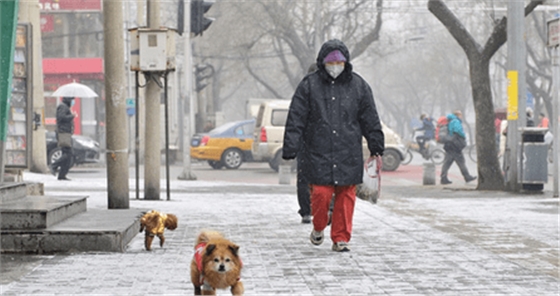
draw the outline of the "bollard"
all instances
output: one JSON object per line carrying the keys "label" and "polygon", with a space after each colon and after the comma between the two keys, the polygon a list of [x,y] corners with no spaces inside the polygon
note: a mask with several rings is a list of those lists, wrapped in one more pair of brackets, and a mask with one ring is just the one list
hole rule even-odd
{"label": "bollard", "polygon": [[436,177],[435,166],[433,163],[429,162],[430,163],[424,163],[423,166],[423,185],[434,185],[436,184],[435,175]]}
{"label": "bollard", "polygon": [[286,162],[282,162],[279,166],[279,171],[278,169],[279,177],[279,184],[283,184],[290,185],[292,176],[291,175],[291,167],[290,163]]}

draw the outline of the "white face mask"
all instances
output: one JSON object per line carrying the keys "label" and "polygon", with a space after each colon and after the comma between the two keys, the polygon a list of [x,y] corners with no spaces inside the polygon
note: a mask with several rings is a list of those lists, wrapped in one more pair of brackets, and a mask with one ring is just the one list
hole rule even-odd
{"label": "white face mask", "polygon": [[342,64],[336,64],[332,65],[325,65],[325,68],[329,75],[335,79],[343,72],[345,66]]}

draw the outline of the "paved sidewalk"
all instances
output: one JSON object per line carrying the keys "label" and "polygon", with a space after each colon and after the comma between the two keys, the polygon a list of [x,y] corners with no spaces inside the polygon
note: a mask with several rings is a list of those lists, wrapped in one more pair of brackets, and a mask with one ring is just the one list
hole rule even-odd
{"label": "paved sidewalk", "polygon": [[[475,186],[431,187],[394,185],[398,180],[388,180],[377,206],[358,199],[355,212],[353,236],[350,253],[336,253],[332,250],[327,227],[325,243],[317,248],[309,243],[310,225],[300,223],[294,186],[204,182],[200,181],[173,181],[171,201],[148,201],[131,199],[131,208],[156,209],[179,216],[179,227],[174,231],[166,230],[166,244],[162,249],[155,241],[152,253],[143,250],[143,233],[136,236],[125,253],[87,253],[35,256],[34,268],[12,282],[1,286],[2,295],[37,294],[84,294],[137,295],[156,294],[193,295],[193,288],[188,277],[195,236],[202,229],[217,229],[241,246],[240,253],[244,261],[243,280],[247,295],[510,295],[558,295],[560,291],[559,260],[558,199],[551,198],[549,194],[524,195],[501,192],[482,192],[471,190]],[[56,188],[56,182],[45,183],[47,193],[74,194],[84,188],[102,186],[104,180],[77,180],[66,188]],[[87,208],[107,208],[106,192],[91,191]],[[230,295],[229,291],[223,289],[217,295]],[[3,261],[10,256],[2,255]]]}

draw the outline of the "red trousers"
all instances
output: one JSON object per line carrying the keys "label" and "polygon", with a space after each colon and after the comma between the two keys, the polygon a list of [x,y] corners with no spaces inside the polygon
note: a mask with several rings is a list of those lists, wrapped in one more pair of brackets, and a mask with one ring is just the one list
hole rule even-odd
{"label": "red trousers", "polygon": [[340,242],[349,242],[351,238],[352,228],[352,224],[354,209],[356,198],[356,185],[341,186],[315,185],[311,184],[311,206],[313,218],[314,231],[322,231],[326,228],[328,221],[328,217],[329,207],[334,194],[335,201],[332,215],[331,234],[331,239],[333,243]]}

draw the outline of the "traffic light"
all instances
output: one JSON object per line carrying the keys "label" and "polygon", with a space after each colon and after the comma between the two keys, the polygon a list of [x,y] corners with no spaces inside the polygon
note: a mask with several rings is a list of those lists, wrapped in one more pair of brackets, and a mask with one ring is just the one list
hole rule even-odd
{"label": "traffic light", "polygon": [[203,0],[191,0],[191,32],[195,36],[202,35],[202,32],[206,30],[211,24],[213,20],[204,16],[204,15],[211,7],[214,4],[210,2],[206,2]]}

